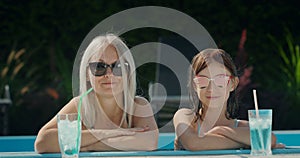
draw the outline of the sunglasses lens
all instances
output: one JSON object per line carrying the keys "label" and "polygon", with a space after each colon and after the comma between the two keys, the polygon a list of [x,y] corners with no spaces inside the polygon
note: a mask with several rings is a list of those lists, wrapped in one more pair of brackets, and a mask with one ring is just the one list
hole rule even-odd
{"label": "sunglasses lens", "polygon": [[118,63],[117,62],[113,68],[113,74],[116,76],[122,76],[122,74],[121,65]]}
{"label": "sunglasses lens", "polygon": [[201,88],[207,87],[209,83],[209,82],[208,78],[204,77],[195,77],[194,80],[195,85],[196,84]]}
{"label": "sunglasses lens", "polygon": [[[113,75],[118,76],[122,76],[122,73],[121,64],[117,62],[110,65],[108,65],[102,62],[91,62],[93,63],[89,63],[89,65],[91,72],[94,76],[102,76],[106,74],[108,68],[111,68],[112,70]],[[123,64],[125,65],[126,70],[129,70],[129,64],[127,63]]]}
{"label": "sunglasses lens", "polygon": [[92,62],[94,63],[89,63],[89,65],[91,72],[94,76],[101,76],[105,74],[106,72],[106,68],[104,63],[98,62]]}
{"label": "sunglasses lens", "polygon": [[228,76],[223,75],[219,75],[214,78],[214,83],[215,81],[216,86],[221,87],[225,87],[227,84],[228,80]]}
{"label": "sunglasses lens", "polygon": [[199,76],[194,78],[193,80],[195,84],[201,88],[206,88],[209,84],[209,82],[210,80],[214,82],[215,85],[221,88],[226,87],[229,82],[230,77],[225,75],[218,75],[214,77],[215,78],[210,79],[206,77],[203,77]]}

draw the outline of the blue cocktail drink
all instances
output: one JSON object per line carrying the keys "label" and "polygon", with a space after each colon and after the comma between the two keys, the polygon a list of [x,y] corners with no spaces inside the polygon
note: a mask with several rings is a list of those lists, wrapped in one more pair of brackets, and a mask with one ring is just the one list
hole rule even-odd
{"label": "blue cocktail drink", "polygon": [[272,155],[271,146],[271,141],[272,121],[272,110],[258,110],[260,115],[256,115],[256,111],[254,110],[250,110],[248,111],[249,117],[250,134],[251,144],[251,155],[261,156],[268,155]]}

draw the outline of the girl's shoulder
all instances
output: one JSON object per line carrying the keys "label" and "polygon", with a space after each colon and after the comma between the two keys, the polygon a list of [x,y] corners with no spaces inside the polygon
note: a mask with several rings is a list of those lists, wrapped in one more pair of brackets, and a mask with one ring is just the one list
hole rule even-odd
{"label": "girl's shoulder", "polygon": [[175,123],[178,123],[183,122],[191,124],[190,123],[195,119],[195,115],[193,110],[188,108],[182,108],[180,109],[174,114],[173,121],[175,121]]}
{"label": "girl's shoulder", "polygon": [[175,114],[176,116],[176,114],[182,116],[186,116],[190,117],[191,114],[193,118],[194,116],[194,111],[192,109],[186,108],[182,108],[178,110]]}

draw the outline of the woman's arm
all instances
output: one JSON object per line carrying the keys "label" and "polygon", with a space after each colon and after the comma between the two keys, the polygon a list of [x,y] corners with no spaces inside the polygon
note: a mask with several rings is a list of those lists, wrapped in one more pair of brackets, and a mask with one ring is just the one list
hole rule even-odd
{"label": "woman's arm", "polygon": [[[35,151],[39,153],[54,152],[60,152],[58,140],[58,133],[56,117],[53,117],[47,124],[42,127],[37,136],[35,143]],[[123,129],[107,130],[87,130],[85,126],[83,125],[82,125],[81,146],[84,150],[86,148],[85,147],[96,143],[100,140],[105,139],[110,137],[114,137],[128,135],[134,135],[136,131],[137,132],[142,130],[141,129],[121,130]],[[77,113],[76,107],[77,103],[76,99],[74,97],[67,105],[63,107],[59,114],[65,113]]]}
{"label": "woman's arm", "polygon": [[52,120],[49,122],[43,127],[42,128],[39,132],[36,138],[34,146],[35,150],[37,153],[54,152],[59,152],[60,150],[59,148],[57,128],[47,128],[47,125],[52,124],[51,122]]}
{"label": "woman's arm", "polygon": [[[54,116],[50,121],[41,128],[37,135],[34,146],[35,147],[35,151],[39,153],[52,152],[60,152],[58,140],[58,133],[56,116]],[[76,103],[75,98],[73,98],[70,102],[63,107],[58,113],[59,114],[75,113],[78,111],[75,109],[75,105]]]}
{"label": "woman's arm", "polygon": [[[98,142],[87,147],[86,146],[86,150],[92,151],[95,150],[99,151],[100,150],[153,150],[157,149],[158,137],[158,130],[153,114],[152,109],[148,101],[143,98],[139,97],[135,99],[136,107],[133,118],[133,128],[134,130],[138,129],[142,129],[144,130],[136,131],[134,135],[127,136],[123,136],[111,137]],[[133,130],[129,128],[128,130]]]}
{"label": "woman's arm", "polygon": [[[145,132],[136,132],[136,134],[131,136],[120,136],[108,138],[97,142],[93,144],[86,147],[82,147],[83,151],[107,151],[118,150],[131,151],[135,150],[148,151],[157,149],[157,141],[154,141],[154,139],[157,139],[157,132],[153,131],[147,131]],[[152,140],[148,138],[152,137]]]}
{"label": "woman's arm", "polygon": [[[116,150],[153,150],[157,148],[158,136],[158,131],[156,123],[154,119],[151,107],[149,103],[144,99],[137,99],[136,103],[139,104],[135,113],[135,116],[133,116],[133,125],[135,128],[124,129],[98,130],[88,130],[82,125],[83,129],[81,139],[81,150],[84,151]],[[54,118],[46,124],[40,131],[35,142],[35,149],[38,153],[53,152],[59,152],[58,136],[57,127],[57,123],[56,118]],[[76,107],[77,103],[74,98],[58,113],[77,113]]]}
{"label": "woman's arm", "polygon": [[139,132],[143,132],[149,129],[145,128],[120,128],[118,129],[110,129],[104,130],[100,129],[92,130],[84,130],[82,134],[84,135],[86,134],[90,134],[93,136],[92,140],[89,140],[85,139],[85,142],[87,143],[82,143],[81,146],[81,151],[94,151],[99,150],[103,151],[108,150],[119,150],[117,149],[112,147],[107,143],[102,142],[106,139],[111,138],[115,138],[123,136],[130,136],[134,135]]}
{"label": "woman's arm", "polygon": [[188,109],[179,109],[174,116],[174,120],[173,118],[176,134],[176,136],[186,150],[202,150],[223,149],[228,149],[244,147],[244,144],[238,142],[228,138],[221,135],[210,133],[205,134],[203,137],[199,137],[197,131],[192,125],[194,116],[192,110]]}
{"label": "woman's arm", "polygon": [[[39,153],[52,152],[60,152],[58,140],[58,133],[56,116],[55,116],[45,125],[41,128],[37,136],[35,143],[35,151]],[[77,113],[76,107],[77,103],[77,98],[73,98],[70,102],[63,107],[58,113],[59,114]],[[97,142],[97,140],[93,135],[88,132],[83,132],[82,135],[82,139],[81,144],[84,145],[88,145],[89,143],[93,143]],[[82,128],[85,129],[85,125],[82,125]]]}

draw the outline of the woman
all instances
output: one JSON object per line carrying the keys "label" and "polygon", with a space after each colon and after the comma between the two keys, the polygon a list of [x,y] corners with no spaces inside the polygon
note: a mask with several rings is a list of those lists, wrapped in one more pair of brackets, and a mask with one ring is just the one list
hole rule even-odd
{"label": "woman", "polygon": [[[82,117],[82,128],[81,151],[125,150],[155,150],[157,147],[158,135],[158,131],[151,107],[148,101],[141,97],[135,96],[136,89],[135,68],[133,58],[128,48],[120,38],[112,34],[95,37],[85,51],[81,59],[79,74],[80,86],[80,93],[85,95],[87,91],[92,90],[87,96],[83,97],[81,113]],[[38,153],[55,152],[59,152],[57,125],[56,116],[39,131],[35,144],[35,148]],[[79,96],[74,98],[61,109],[58,114],[78,113],[77,109],[80,98]]]}
{"label": "woman", "polygon": [[[206,49],[197,54],[193,59],[190,71],[189,89],[190,99],[194,109],[190,109],[184,108],[177,111],[173,118],[176,134],[175,145],[175,149],[197,150],[228,149],[246,147],[250,147],[250,134],[248,122],[249,121],[236,119],[238,111],[238,106],[235,94],[235,90],[238,85],[239,81],[237,74],[236,68],[230,56],[224,51],[220,49]],[[272,135],[272,146],[276,145],[276,139],[275,135]]]}

